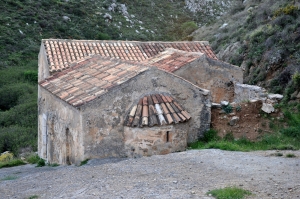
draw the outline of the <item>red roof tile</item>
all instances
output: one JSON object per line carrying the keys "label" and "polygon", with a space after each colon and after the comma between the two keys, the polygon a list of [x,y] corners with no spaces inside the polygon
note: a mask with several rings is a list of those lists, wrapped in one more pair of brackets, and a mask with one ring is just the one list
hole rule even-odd
{"label": "red roof tile", "polygon": [[178,110],[176,107],[176,112],[173,107],[177,106],[174,104],[179,104],[168,94],[152,94],[143,97],[139,100],[138,104],[133,106],[128,112],[128,114],[124,122],[124,126],[135,127],[151,126],[160,125],[171,124],[175,123],[176,124],[180,122],[184,122],[192,118],[186,110]]}
{"label": "red roof tile", "polygon": [[70,40],[50,39],[46,39],[42,41],[44,45],[46,52],[49,66],[49,70],[51,73],[62,70],[69,67],[70,62],[82,59],[83,58],[92,54],[98,54],[98,55],[126,60],[138,61],[139,62],[147,59],[154,56],[163,51],[167,48],[173,48],[189,52],[200,52],[206,54],[209,58],[217,59],[216,55],[213,52],[208,42],[202,41],[193,41],[171,42],[149,42],[127,41],[114,41],[92,40]]}
{"label": "red roof tile", "polygon": [[[61,72],[57,72],[43,81],[39,82],[39,85],[55,95],[61,99],[74,106],[79,106],[94,99],[99,96],[103,94],[113,87],[118,85],[126,81],[149,68],[144,65],[125,61],[120,62],[120,61],[112,58],[102,57],[98,55],[93,56],[84,58],[84,61],[79,61],[76,63],[72,63],[70,68]],[[122,67],[119,65],[125,65],[129,67]]]}
{"label": "red roof tile", "polygon": [[200,52],[188,52],[180,50],[173,49],[168,47],[165,51],[160,53],[155,56],[143,61],[142,63],[148,64],[159,68],[165,70],[169,72],[173,72],[185,66],[198,58],[204,54]]}

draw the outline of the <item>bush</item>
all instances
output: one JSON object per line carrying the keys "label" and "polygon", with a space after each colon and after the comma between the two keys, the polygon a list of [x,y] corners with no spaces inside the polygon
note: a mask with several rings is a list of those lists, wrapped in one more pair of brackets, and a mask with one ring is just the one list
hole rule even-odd
{"label": "bush", "polygon": [[228,114],[232,112],[233,111],[233,107],[229,104],[226,106],[222,106],[222,108],[224,111],[224,112]]}
{"label": "bush", "polygon": [[33,83],[37,83],[38,81],[38,71],[27,70],[27,72],[26,70],[23,74],[25,79],[26,80]]}
{"label": "bush", "polygon": [[292,79],[294,84],[297,89],[300,89],[300,73],[297,72],[293,75]]}
{"label": "bush", "polygon": [[213,140],[218,140],[220,139],[218,135],[217,136],[218,132],[215,130],[211,129],[207,131],[204,133],[204,135],[202,139],[201,137],[201,141],[206,142],[215,141]]}
{"label": "bush", "polygon": [[286,7],[277,9],[278,10],[275,10],[273,15],[275,16],[273,17],[277,17],[281,15],[291,15],[295,16],[296,15],[298,11],[298,7],[293,5],[287,5]]}
{"label": "bush", "polygon": [[3,153],[0,155],[0,162],[5,162],[10,160],[13,159],[14,156],[13,153],[7,152]]}
{"label": "bush", "polygon": [[40,158],[38,162],[37,161],[37,166],[35,167],[42,167],[46,165],[45,160],[41,158]]}
{"label": "bush", "polygon": [[26,158],[25,156],[26,161],[30,163],[31,164],[37,164],[39,162],[40,158],[36,153],[33,153],[29,154]]}
{"label": "bush", "polygon": [[25,165],[26,163],[19,159],[13,159],[8,161],[2,162],[0,162],[0,168],[8,167],[12,167],[21,165]]}

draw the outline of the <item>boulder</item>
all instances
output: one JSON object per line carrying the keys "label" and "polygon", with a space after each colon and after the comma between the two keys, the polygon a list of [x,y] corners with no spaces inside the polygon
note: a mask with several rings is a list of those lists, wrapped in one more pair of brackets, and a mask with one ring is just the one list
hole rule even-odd
{"label": "boulder", "polygon": [[261,109],[263,111],[267,113],[270,113],[275,111],[274,107],[270,104],[264,103],[263,104],[263,105]]}
{"label": "boulder", "polygon": [[230,121],[229,124],[232,126],[236,125],[239,120],[239,117],[237,116],[233,116]]}
{"label": "boulder", "polygon": [[212,103],[211,106],[213,108],[221,108],[221,104],[217,103]]}
{"label": "boulder", "polygon": [[228,106],[229,102],[227,101],[221,101],[220,105],[221,104],[223,106]]}
{"label": "boulder", "polygon": [[268,96],[268,99],[273,100],[279,100],[283,99],[283,95],[277,94],[268,94],[267,98]]}

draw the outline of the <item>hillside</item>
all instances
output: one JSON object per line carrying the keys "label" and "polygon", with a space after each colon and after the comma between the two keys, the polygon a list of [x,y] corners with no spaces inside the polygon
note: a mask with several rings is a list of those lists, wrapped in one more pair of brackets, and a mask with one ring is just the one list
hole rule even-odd
{"label": "hillside", "polygon": [[215,1],[197,0],[177,0],[167,1],[153,0],[149,1],[143,0],[71,0],[1,0],[0,5],[1,12],[0,17],[0,111],[0,153],[7,150],[19,153],[18,149],[29,146],[28,150],[36,150],[37,136],[37,73],[38,67],[37,58],[42,38],[47,38],[99,40],[164,40],[174,40],[191,39],[187,36],[202,24],[211,23],[217,18],[223,15],[230,7],[232,0]]}
{"label": "hillside", "polygon": [[268,0],[264,1],[256,0],[249,0],[245,1],[236,1],[229,12],[215,22],[203,26],[192,34],[194,40],[202,39],[210,41],[213,48],[218,55],[219,59],[239,66],[244,69],[244,83],[262,86],[267,88],[269,92],[285,94],[285,101],[294,100],[292,95],[300,86],[295,86],[292,82],[292,77],[299,78],[300,67],[300,13],[299,8],[300,4],[298,1],[274,0]]}

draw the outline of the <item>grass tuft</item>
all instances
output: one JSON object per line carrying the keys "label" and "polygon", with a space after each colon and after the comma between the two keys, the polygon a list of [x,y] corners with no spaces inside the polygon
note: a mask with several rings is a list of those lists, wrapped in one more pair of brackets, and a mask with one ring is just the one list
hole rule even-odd
{"label": "grass tuft", "polygon": [[286,154],[287,159],[288,158],[293,158],[297,156],[294,154],[288,153],[290,154]]}
{"label": "grass tuft", "polygon": [[207,194],[211,194],[213,196],[218,199],[243,199],[245,196],[250,195],[251,195],[251,192],[246,190],[241,189],[236,187],[225,187],[227,188],[220,189],[216,189],[208,192]]}
{"label": "grass tuft", "polygon": [[7,176],[3,178],[2,177],[1,181],[10,180],[14,180],[18,178],[17,176]]}
{"label": "grass tuft", "polygon": [[80,166],[82,166],[86,164],[88,164],[86,163],[90,160],[88,159],[85,160],[80,163]]}

